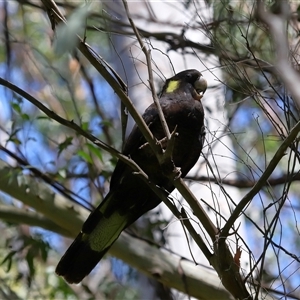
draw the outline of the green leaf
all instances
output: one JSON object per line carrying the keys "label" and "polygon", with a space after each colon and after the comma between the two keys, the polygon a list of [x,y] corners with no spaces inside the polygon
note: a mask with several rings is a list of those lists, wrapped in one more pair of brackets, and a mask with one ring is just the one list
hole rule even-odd
{"label": "green leaf", "polygon": [[40,120],[42,120],[47,119],[45,120],[53,121],[50,117],[46,116],[39,116],[35,119]]}
{"label": "green leaf", "polygon": [[86,23],[86,18],[89,12],[87,6],[83,6],[75,10],[68,19],[68,24],[61,23],[56,30],[57,36],[56,34],[56,39],[54,43],[54,49],[57,55],[61,55],[67,52],[72,52],[76,47],[79,41],[77,36],[83,33],[85,29]]}
{"label": "green leaf", "polygon": [[87,122],[82,122],[82,124],[81,128],[84,130],[88,130],[89,126],[89,123]]}
{"label": "green leaf", "polygon": [[87,144],[88,149],[95,155],[99,158],[102,163],[103,161],[103,159],[101,151],[99,147],[95,147],[95,146],[91,144]]}
{"label": "green leaf", "polygon": [[100,125],[105,126],[112,127],[113,125],[113,123],[109,120],[102,120],[100,124]]}
{"label": "green leaf", "polygon": [[17,113],[21,114],[21,108],[19,103],[14,102],[13,104],[12,102],[12,107]]}
{"label": "green leaf", "polygon": [[58,156],[60,155],[62,151],[66,149],[68,146],[72,145],[72,143],[73,137],[67,137],[64,142],[60,143],[58,146],[59,151],[58,152]]}
{"label": "green leaf", "polygon": [[20,140],[18,138],[12,137],[7,140],[10,141],[17,145],[21,145],[22,144]]}
{"label": "green leaf", "polygon": [[82,150],[79,150],[77,153],[77,155],[84,159],[85,161],[91,164],[93,164],[93,160],[91,156],[87,153]]}
{"label": "green leaf", "polygon": [[21,142],[16,136],[17,134],[20,130],[20,128],[16,128],[10,135],[8,139],[8,141],[10,141],[18,145],[22,144],[21,143]]}
{"label": "green leaf", "polygon": [[25,121],[29,121],[30,119],[29,115],[25,113],[21,113],[21,118]]}

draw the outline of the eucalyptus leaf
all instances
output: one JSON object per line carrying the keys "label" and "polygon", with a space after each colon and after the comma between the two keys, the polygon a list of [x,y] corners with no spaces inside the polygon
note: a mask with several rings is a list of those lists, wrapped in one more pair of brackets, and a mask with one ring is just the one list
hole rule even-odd
{"label": "eucalyptus leaf", "polygon": [[76,47],[78,43],[78,39],[77,35],[81,35],[84,33],[86,24],[86,19],[88,15],[89,11],[87,6],[82,6],[74,11],[70,16],[68,20],[67,24],[61,23],[57,28],[56,33],[56,38],[54,44],[54,50],[56,54],[61,55],[67,52],[72,52]]}

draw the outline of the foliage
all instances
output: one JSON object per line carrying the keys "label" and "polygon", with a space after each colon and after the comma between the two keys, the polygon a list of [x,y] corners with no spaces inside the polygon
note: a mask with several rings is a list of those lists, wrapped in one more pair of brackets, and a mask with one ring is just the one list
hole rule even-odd
{"label": "foliage", "polygon": [[[122,57],[124,49],[119,49],[117,36],[131,38],[133,45],[127,46],[138,75],[144,67],[143,59],[133,51],[139,47],[133,25],[120,15],[114,6],[105,3],[89,2],[84,5],[67,1],[57,2],[67,21],[63,22],[46,9],[49,1],[8,1],[2,3],[3,13],[3,29],[1,37],[4,46],[0,51],[1,73],[2,81],[0,105],[0,160],[10,164],[12,181],[29,177],[44,185],[48,185],[53,193],[67,197],[70,212],[79,215],[75,207],[85,207],[91,210],[109,190],[109,180],[115,164],[117,153],[104,150],[90,139],[90,134],[119,151],[122,147],[122,137],[126,128],[126,116],[118,99],[127,96],[127,91],[112,69],[123,74],[131,96],[136,86],[144,90],[143,95],[150,95],[145,78],[135,76],[140,80],[132,82],[133,72]],[[214,155],[214,141],[221,141],[221,135],[229,136],[234,146],[233,156],[236,168],[234,178],[221,175],[222,166],[200,178],[204,183],[216,182],[229,201],[232,212],[240,199],[231,199],[227,187],[235,187],[248,192],[263,176],[271,161],[275,160],[275,165],[270,177],[261,183],[258,190],[242,209],[236,218],[241,215],[245,218],[247,231],[252,235],[245,241],[233,230],[224,238],[230,238],[231,233],[242,246],[242,252],[249,256],[249,269],[244,272],[249,287],[253,283],[255,290],[265,289],[282,297],[295,296],[299,290],[299,210],[297,182],[299,178],[299,140],[293,131],[299,120],[300,100],[289,90],[276,64],[279,57],[269,30],[254,1],[186,1],[178,4],[178,9],[189,18],[189,23],[184,25],[174,19],[172,25],[152,15],[150,4],[141,7],[150,15],[136,12],[133,18],[146,46],[165,57],[172,57],[174,52],[184,60],[192,56],[214,64],[214,68],[207,68],[206,73],[219,72],[208,92],[223,91],[228,123],[220,129],[221,133],[208,129],[208,137],[207,156]],[[71,287],[54,275],[54,266],[66,245],[64,239],[54,234],[48,243],[49,232],[39,231],[24,219],[17,221],[11,214],[18,209],[33,213],[42,228],[45,221],[56,221],[50,213],[46,215],[5,191],[0,198],[1,225],[2,229],[0,262],[3,270],[0,274],[1,294],[23,298],[41,298],[91,299],[95,298],[138,299],[141,292],[135,285],[136,273],[130,269],[126,281],[116,279],[119,270],[109,268],[110,260],[105,261],[82,286]],[[168,237],[164,231],[170,220],[157,220],[150,211],[147,218],[131,228],[131,234],[149,241],[158,248],[168,245]],[[285,25],[290,64],[298,71],[299,24],[298,19],[299,7],[292,2]],[[8,81],[29,94],[52,112],[52,116],[47,115],[38,106],[4,83]],[[286,7],[275,1],[266,4],[265,9],[284,19]],[[152,67],[156,75],[154,82],[159,87],[164,75],[161,67],[154,61]],[[86,41],[99,67],[81,48]],[[189,36],[190,31],[199,33],[205,42],[198,42]],[[284,157],[279,157],[278,150],[288,139]],[[110,81],[98,70],[102,66],[109,71]],[[215,214],[215,219],[228,217],[218,215],[216,207],[209,207]],[[159,40],[169,51],[153,46]],[[59,116],[68,122],[67,127],[57,121]],[[151,29],[153,24],[162,28],[158,33]],[[208,104],[206,116],[213,118]],[[72,129],[72,124],[77,124],[82,131]],[[238,252],[235,248],[232,252],[237,262]],[[138,26],[145,20],[149,28]],[[189,180],[198,181],[197,175]],[[169,26],[177,30],[168,32]],[[216,244],[209,244],[209,251]],[[296,138],[288,140],[292,133]],[[76,34],[83,38],[81,43]]]}

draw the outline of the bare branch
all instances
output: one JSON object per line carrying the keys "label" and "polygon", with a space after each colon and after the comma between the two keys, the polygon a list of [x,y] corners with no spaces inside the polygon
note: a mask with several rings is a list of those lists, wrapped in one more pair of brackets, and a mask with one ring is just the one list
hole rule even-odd
{"label": "bare branch", "polygon": [[[116,93],[127,108],[130,113],[137,124],[143,135],[155,153],[161,153],[160,145],[157,144],[156,141],[148,127],[141,116],[137,111],[134,106],[131,100],[127,94],[127,88],[122,80],[114,70],[104,59],[94,52],[92,48],[87,44],[77,35],[78,43],[78,49],[89,61],[103,77]],[[59,10],[54,1],[50,0],[43,0],[44,5],[45,5],[49,11],[50,9],[57,23],[64,22],[67,26],[66,20]]]}
{"label": "bare branch", "polygon": [[[220,284],[220,280],[216,275],[205,268],[195,265],[191,262],[165,252],[145,242],[131,236],[123,232],[119,238],[109,251],[111,255],[116,256],[147,275],[155,278],[166,285],[177,289],[185,293],[187,288],[190,295],[197,298],[205,298],[205,295],[214,295],[215,299],[227,300],[231,299],[228,293]],[[28,205],[45,216],[45,219],[41,219],[38,213],[30,213],[26,211],[9,208],[0,207],[0,216],[5,217],[7,221],[12,221],[17,222],[18,220],[30,225],[36,225],[46,229],[51,230],[69,237],[76,237],[83,223],[87,216],[88,212],[77,204],[70,205],[69,200],[53,193],[49,188],[26,175],[20,174],[18,170],[14,170],[6,163],[0,161],[0,189],[4,192]],[[178,271],[180,266],[182,271]],[[16,219],[19,215],[20,219]]]}
{"label": "bare branch", "polygon": [[72,121],[69,121],[59,116],[54,112],[50,110],[39,101],[35,98],[17,86],[11,83],[0,77],[0,84],[7,87],[18,94],[23,97],[34,105],[47,115],[47,116],[61,124],[67,127],[72,129],[89,140],[96,145],[112,154],[132,167],[136,171],[141,173],[146,179],[147,176],[139,167],[135,162],[112,147],[103,142],[91,134],[84,130],[82,128]]}
{"label": "bare branch", "polygon": [[27,210],[21,209],[16,207],[5,205],[0,205],[0,219],[7,222],[18,224],[26,224],[30,226],[35,226],[43,228],[47,230],[55,232],[65,236],[70,236],[70,232],[42,215],[38,213]]}
{"label": "bare branch", "polygon": [[252,189],[245,195],[236,207],[221,232],[220,237],[225,239],[228,235],[229,231],[231,227],[240,215],[244,209],[248,204],[261,189],[263,185],[265,185],[269,177],[272,173],[280,161],[285,155],[286,150],[287,150],[296,138],[300,130],[300,121],[294,127],[278,149],[273,157],[270,162],[266,169]]}
{"label": "bare branch", "polygon": [[[185,179],[194,182],[214,182],[219,185],[226,185],[235,187],[240,188],[246,188],[244,189],[252,188],[257,182],[257,181],[238,179],[230,179],[224,178],[220,180],[216,179],[215,177],[201,176],[186,176]],[[271,178],[267,180],[263,186],[275,186],[285,184],[289,182],[300,181],[300,173],[296,173],[288,174],[284,174],[280,176]]]}
{"label": "bare branch", "polygon": [[168,141],[171,137],[171,135],[166,121],[162,110],[156,93],[154,84],[153,79],[152,65],[151,58],[151,53],[149,49],[147,49],[140,35],[138,30],[135,25],[129,11],[127,1],[123,0],[124,7],[127,15],[127,17],[136,36],[142,50],[146,58],[149,79],[149,83],[152,94],[152,97],[157,108],[159,117],[166,137]]}

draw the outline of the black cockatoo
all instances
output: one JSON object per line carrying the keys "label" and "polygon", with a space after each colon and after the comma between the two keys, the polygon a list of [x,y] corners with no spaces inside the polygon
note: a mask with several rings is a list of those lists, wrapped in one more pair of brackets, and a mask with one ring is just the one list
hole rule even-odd
{"label": "black cockatoo", "polygon": [[[109,192],[105,198],[86,220],[81,231],[61,259],[56,269],[56,273],[64,277],[68,283],[79,283],[85,276],[89,274],[119,236],[121,232],[145,213],[158,205],[162,201],[149,186],[149,185],[133,172],[132,168],[125,163],[119,160],[112,175]],[[175,166],[181,170],[180,176],[184,177],[196,163],[202,150],[204,139],[204,113],[201,99],[207,87],[207,83],[200,72],[192,69],[181,72],[166,81],[159,98],[160,104],[171,133],[175,128],[178,135],[175,139],[172,155],[172,160]],[[154,153],[148,145],[139,128],[135,126],[126,141],[123,153],[133,159],[148,176],[149,180],[166,191],[166,195],[174,190],[173,182],[165,174]],[[158,114],[157,106],[153,103],[145,111],[143,118],[154,136],[159,141],[164,140],[165,136]]]}

